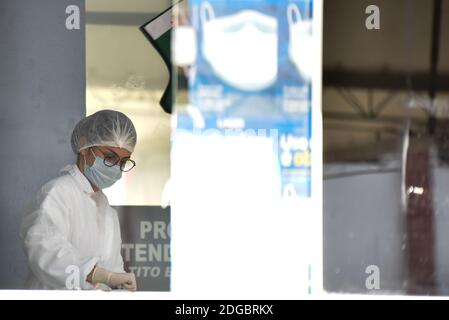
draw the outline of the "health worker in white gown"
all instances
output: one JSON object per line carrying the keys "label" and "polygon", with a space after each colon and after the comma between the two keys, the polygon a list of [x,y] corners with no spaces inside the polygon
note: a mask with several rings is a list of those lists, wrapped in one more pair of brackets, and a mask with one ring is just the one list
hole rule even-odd
{"label": "health worker in white gown", "polygon": [[83,119],[74,128],[71,139],[72,148],[77,157],[76,163],[61,169],[60,176],[43,185],[37,193],[23,219],[20,233],[29,264],[29,275],[26,288],[33,289],[71,289],[118,288],[133,291],[137,290],[135,274],[125,272],[121,252],[121,236],[117,212],[110,206],[102,189],[109,187],[122,177],[122,173],[131,170],[136,164],[130,157],[136,144],[137,138],[134,126],[130,119],[122,113],[110,110],[101,110]]}

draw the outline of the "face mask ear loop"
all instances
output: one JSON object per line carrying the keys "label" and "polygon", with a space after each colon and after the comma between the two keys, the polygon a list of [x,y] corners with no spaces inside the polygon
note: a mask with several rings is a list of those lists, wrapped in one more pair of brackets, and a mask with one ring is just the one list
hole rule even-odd
{"label": "face mask ear loop", "polygon": [[83,155],[84,163],[84,168],[86,168],[86,155]]}
{"label": "face mask ear loop", "polygon": [[[84,169],[87,165],[86,158],[86,155],[83,156],[84,160]],[[95,154],[95,152],[94,154],[92,150],[89,146],[89,149],[92,153],[94,155],[94,159],[96,157]]]}
{"label": "face mask ear loop", "polygon": [[93,151],[91,147],[90,150],[94,157],[94,161],[95,161],[97,156],[96,155]]}

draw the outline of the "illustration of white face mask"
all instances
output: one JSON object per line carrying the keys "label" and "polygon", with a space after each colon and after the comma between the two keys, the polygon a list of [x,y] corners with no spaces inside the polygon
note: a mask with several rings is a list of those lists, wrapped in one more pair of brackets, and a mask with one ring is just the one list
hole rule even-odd
{"label": "illustration of white face mask", "polygon": [[313,66],[312,27],[312,21],[308,20],[306,21],[302,19],[299,9],[296,4],[290,3],[287,8],[287,16],[289,28],[289,56],[291,61],[293,62],[301,76],[308,80],[312,77]]}
{"label": "illustration of white face mask", "polygon": [[216,18],[210,2],[203,2],[200,8],[200,17],[203,29],[203,43],[202,48],[204,56],[211,65],[215,73],[226,83],[241,90],[250,91],[262,90],[270,86],[275,82],[277,75],[277,19],[253,10],[243,10],[236,14],[224,17]]}

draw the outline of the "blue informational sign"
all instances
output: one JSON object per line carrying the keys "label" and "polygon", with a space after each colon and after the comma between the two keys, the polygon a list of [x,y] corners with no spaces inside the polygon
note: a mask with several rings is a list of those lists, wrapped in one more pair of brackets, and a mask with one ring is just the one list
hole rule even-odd
{"label": "blue informational sign", "polygon": [[[312,74],[314,70],[312,40],[313,0],[286,1],[270,0],[233,1],[217,0],[190,0],[189,7],[192,25],[196,32],[197,46],[197,54],[195,64],[189,69],[189,103],[203,119],[203,129],[212,128],[220,130],[238,129],[242,130],[277,129],[278,135],[272,136],[278,157],[282,184],[282,195],[289,196],[310,197],[310,167],[311,105]],[[178,115],[178,128],[193,129],[193,124],[189,117]]]}
{"label": "blue informational sign", "polygon": [[312,1],[280,1],[278,8],[279,38],[279,78],[276,86],[277,90],[276,95],[279,99],[277,105],[281,110],[285,120],[283,125],[279,126],[279,146],[278,153],[281,172],[282,193],[284,197],[294,196],[309,197],[311,186],[310,156],[311,150],[310,145],[311,131],[311,102],[313,65],[312,28]]}

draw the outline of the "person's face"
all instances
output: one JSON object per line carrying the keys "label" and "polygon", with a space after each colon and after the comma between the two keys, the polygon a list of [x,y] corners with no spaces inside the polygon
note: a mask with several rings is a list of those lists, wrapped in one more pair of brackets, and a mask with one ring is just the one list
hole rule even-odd
{"label": "person's face", "polygon": [[97,146],[89,148],[79,151],[85,159],[87,165],[92,166],[95,160],[95,155],[102,159],[106,159],[104,158],[110,159],[114,163],[120,164],[121,162],[125,161],[130,158],[131,154],[128,150],[124,149],[125,148]]}

